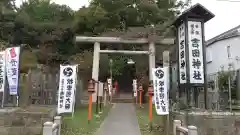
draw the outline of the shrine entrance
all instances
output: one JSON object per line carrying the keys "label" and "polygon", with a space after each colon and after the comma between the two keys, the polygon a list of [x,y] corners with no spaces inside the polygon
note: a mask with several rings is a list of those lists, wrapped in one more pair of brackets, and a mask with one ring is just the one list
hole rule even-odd
{"label": "shrine entrance", "polygon": [[[94,43],[93,61],[92,74],[92,78],[97,81],[99,80],[99,66],[100,54],[106,53],[109,54],[116,54],[135,55],[147,55],[149,58],[148,62],[149,68],[149,80],[152,80],[152,68],[154,68],[156,67],[155,63],[155,46],[158,45],[165,45],[169,46],[174,44],[174,39],[172,38],[165,38],[158,41],[152,42],[154,41],[150,41],[147,39],[124,39],[117,37],[90,37],[80,36],[76,36],[75,42],[90,43]],[[129,44],[140,45],[147,44],[148,46],[148,50],[146,51],[125,50],[116,50],[100,49],[100,43],[117,44]],[[93,102],[96,102],[96,93],[94,93],[93,96]],[[95,87],[95,90],[97,90],[97,87]],[[146,61],[141,61],[144,62]]]}

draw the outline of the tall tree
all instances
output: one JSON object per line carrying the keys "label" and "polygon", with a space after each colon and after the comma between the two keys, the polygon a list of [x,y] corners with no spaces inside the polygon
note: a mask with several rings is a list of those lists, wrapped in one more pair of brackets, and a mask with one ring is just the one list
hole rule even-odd
{"label": "tall tree", "polygon": [[55,3],[52,3],[48,0],[30,0],[23,3],[18,10],[18,14],[16,18],[15,36],[14,43],[22,43],[32,45],[30,46],[38,49],[39,62],[46,64],[46,63],[50,64],[53,63],[48,60],[57,59],[65,59],[68,55],[73,49],[73,44],[72,42],[74,35],[72,31],[72,24],[74,17],[74,11],[66,5],[59,5]]}

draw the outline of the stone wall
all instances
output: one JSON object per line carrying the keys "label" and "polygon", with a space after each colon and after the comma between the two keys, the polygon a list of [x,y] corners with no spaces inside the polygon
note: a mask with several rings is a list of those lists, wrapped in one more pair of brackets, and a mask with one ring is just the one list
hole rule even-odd
{"label": "stone wall", "polygon": [[26,110],[20,109],[13,109],[10,111],[4,111],[0,112],[0,135],[41,135],[42,133],[42,127],[44,122],[48,121],[52,121],[54,116],[55,116],[55,109],[51,108],[43,107],[41,107],[34,110],[30,109]]}
{"label": "stone wall", "polygon": [[183,122],[183,125],[193,125],[197,127],[199,135],[239,135],[240,133],[240,113],[220,112],[187,112],[173,112],[171,116],[171,120],[175,119],[180,120]]}

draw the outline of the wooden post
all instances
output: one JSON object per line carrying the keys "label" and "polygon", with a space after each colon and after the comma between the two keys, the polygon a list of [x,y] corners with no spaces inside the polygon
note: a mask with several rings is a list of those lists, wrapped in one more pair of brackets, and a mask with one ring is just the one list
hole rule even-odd
{"label": "wooden post", "polygon": [[92,118],[92,94],[94,93],[96,85],[95,87],[95,81],[96,80],[92,79],[89,81],[88,88],[89,97],[88,110],[88,122],[89,124]]}
{"label": "wooden post", "polygon": [[89,93],[89,100],[88,113],[88,123],[90,123],[92,116],[92,93]]}
{"label": "wooden post", "polygon": [[[169,62],[170,58],[169,60],[170,55],[169,57],[169,51],[164,51],[163,54],[163,67],[168,67],[168,72],[169,74],[169,70],[170,60]],[[165,128],[164,132],[165,130],[165,135],[168,135],[169,133],[169,113],[167,116],[163,116],[164,118],[164,130]],[[169,88],[170,84],[169,86],[170,81],[169,80],[169,76],[167,76],[167,86],[168,90],[167,88],[168,94],[169,97],[169,91],[170,89]],[[168,103],[169,105],[169,102]]]}
{"label": "wooden post", "polygon": [[152,96],[153,95],[149,94],[149,121],[150,127],[150,131],[152,131]]}
{"label": "wooden post", "polygon": [[139,87],[139,105],[142,106],[142,93],[143,89],[141,84]]}

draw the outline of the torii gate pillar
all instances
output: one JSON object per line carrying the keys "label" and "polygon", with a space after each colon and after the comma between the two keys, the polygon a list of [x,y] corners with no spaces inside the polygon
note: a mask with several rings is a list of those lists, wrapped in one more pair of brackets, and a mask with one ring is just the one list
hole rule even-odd
{"label": "torii gate pillar", "polygon": [[155,46],[154,42],[150,42],[149,45],[149,81],[152,81],[152,68],[153,68],[157,67],[155,65]]}
{"label": "torii gate pillar", "polygon": [[[99,68],[100,52],[100,44],[99,42],[95,42],[94,45],[93,59],[92,74],[92,79],[93,79],[97,81],[98,81],[99,75]],[[92,94],[92,101],[95,102],[96,102],[97,95],[96,95],[97,93],[96,92]],[[98,88],[96,84],[95,86],[95,91],[97,91],[97,87]]]}

